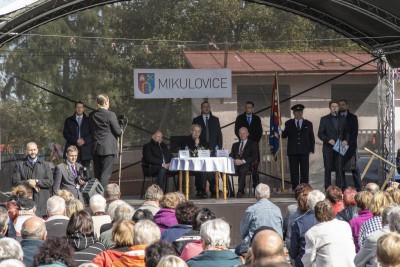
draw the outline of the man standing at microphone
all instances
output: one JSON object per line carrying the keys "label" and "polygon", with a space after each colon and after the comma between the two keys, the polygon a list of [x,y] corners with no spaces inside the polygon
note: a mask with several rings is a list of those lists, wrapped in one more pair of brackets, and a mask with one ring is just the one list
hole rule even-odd
{"label": "man standing at microphone", "polygon": [[143,157],[142,161],[145,169],[151,167],[151,175],[158,175],[158,184],[163,190],[165,186],[165,180],[166,176],[172,156],[167,146],[163,141],[163,135],[161,131],[157,130],[152,136],[152,138],[149,143],[145,144],[143,147]]}
{"label": "man standing at microphone", "polygon": [[121,136],[122,130],[118,122],[117,117],[114,112],[108,110],[109,108],[109,97],[104,94],[97,95],[97,102],[98,110],[92,112],[89,116],[90,129],[93,135],[92,142],[93,156],[94,172],[95,178],[98,178],[103,187],[107,185],[111,176],[114,158],[117,153],[117,137]]}

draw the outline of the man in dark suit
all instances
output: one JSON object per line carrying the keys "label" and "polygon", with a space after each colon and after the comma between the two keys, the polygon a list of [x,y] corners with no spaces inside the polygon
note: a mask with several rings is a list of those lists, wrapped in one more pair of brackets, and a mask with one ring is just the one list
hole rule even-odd
{"label": "man in dark suit", "polygon": [[[235,134],[240,140],[239,133],[239,128],[245,127],[248,129],[249,133],[248,139],[256,142],[258,147],[263,134],[263,131],[260,117],[254,114],[254,103],[250,101],[246,101],[246,111],[242,114],[237,117],[235,123]],[[259,166],[255,166],[252,173],[253,179],[253,189],[259,184],[259,180],[257,168]],[[257,159],[258,163],[260,161],[259,157]]]}
{"label": "man in dark suit", "polygon": [[[341,173],[340,171],[342,182],[342,189],[346,189],[347,185],[346,186],[345,173],[345,166],[349,164],[350,160],[354,157],[356,157],[357,149],[358,125],[358,119],[356,115],[352,113],[348,110],[348,105],[347,100],[341,100],[338,102],[340,115],[346,120],[345,128],[348,139],[343,140],[342,145],[344,146],[349,145],[348,149],[345,155],[340,157],[340,167]],[[351,170],[353,178],[354,186],[357,191],[361,191],[362,187],[359,170],[356,164],[352,170]]]}
{"label": "man in dark suit", "polygon": [[78,153],[78,148],[74,146],[70,146],[67,151],[66,155],[67,159],[65,163],[61,163],[57,165],[54,174],[53,194],[57,196],[60,189],[64,189],[70,192],[74,195],[74,198],[80,200],[84,205],[84,199],[80,189],[86,182],[82,180],[79,174],[80,169],[83,168],[81,164],[77,163]]}
{"label": "man in dark suit", "polygon": [[172,156],[167,146],[163,141],[163,136],[161,131],[156,131],[152,136],[152,138],[149,143],[148,143],[143,146],[143,157],[142,161],[145,168],[150,168],[149,165],[151,165],[151,175],[158,175],[158,184],[163,190],[164,188],[166,175],[168,171],[170,162],[172,158]]}
{"label": "man in dark suit", "polygon": [[[210,110],[210,105],[208,101],[203,101],[201,104],[201,108],[202,114],[199,116],[192,119],[192,124],[197,124],[201,126],[201,130],[200,139],[201,143],[206,147],[211,150],[211,155],[216,155],[216,149],[222,149],[223,144],[223,140],[222,133],[220,125],[219,118],[215,116],[213,116]],[[215,174],[212,172],[207,172],[202,175],[206,175],[210,185],[211,198],[215,195]]]}
{"label": "man in dark suit", "polygon": [[86,169],[87,176],[90,177],[90,162],[93,158],[91,148],[92,135],[90,129],[89,123],[89,119],[84,112],[84,104],[80,101],[75,102],[75,112],[72,116],[65,119],[64,124],[63,135],[66,141],[64,152],[64,160],[66,157],[68,147],[72,145],[77,147],[79,152],[77,162],[81,163]]}
{"label": "man in dark suit", "polygon": [[192,124],[196,124],[200,125],[202,130],[200,137],[201,142],[205,144],[210,150],[215,150],[217,146],[221,150],[223,143],[222,134],[220,125],[219,118],[215,116],[213,116],[210,110],[210,105],[208,101],[204,101],[201,105],[202,114],[200,116],[193,118]]}
{"label": "man in dark suit", "polygon": [[92,133],[92,142],[94,170],[95,178],[99,179],[103,187],[107,185],[111,176],[114,158],[117,153],[117,137],[121,136],[122,130],[119,124],[116,116],[114,112],[108,110],[109,108],[109,99],[107,95],[102,94],[97,96],[97,101],[98,109],[89,115],[90,129]]}
{"label": "man in dark suit", "polygon": [[321,117],[320,123],[318,131],[318,135],[319,139],[323,142],[323,150],[322,148],[324,167],[325,170],[324,175],[324,183],[325,191],[331,184],[331,172],[335,170],[336,176],[336,186],[341,187],[342,183],[340,178],[339,165],[339,153],[332,149],[338,139],[343,141],[344,135],[345,120],[338,116],[338,103],[335,101],[330,101],[329,104],[330,114],[325,116]]}
{"label": "man in dark suit", "polygon": [[[197,124],[192,124],[190,130],[190,134],[184,141],[181,148],[183,150],[188,148],[191,152],[201,149],[208,149],[207,145],[200,138],[202,130],[201,126]],[[208,179],[210,186],[210,191],[215,193],[215,180],[214,176],[211,177],[208,172],[193,172],[195,178],[196,196],[200,198],[207,198],[206,189],[206,183]]]}
{"label": "man in dark suit", "polygon": [[[283,138],[288,138],[287,147],[287,153],[289,160],[290,173],[291,179],[292,187],[293,191],[299,183],[309,183],[309,154],[314,153],[315,141],[313,130],[313,126],[311,122],[303,118],[303,111],[305,107],[301,104],[297,104],[291,108],[295,117],[285,122],[285,130],[281,133]],[[299,174],[299,166],[300,168],[300,177]]]}
{"label": "man in dark suit", "polygon": [[243,197],[244,193],[246,176],[246,172],[252,167],[253,162],[258,159],[258,147],[256,142],[248,139],[249,133],[248,129],[245,127],[239,128],[239,135],[240,141],[233,144],[230,155],[234,160],[235,170],[238,175],[239,188],[236,197],[239,198]]}
{"label": "man in dark suit", "polygon": [[26,149],[27,156],[24,160],[17,162],[14,169],[12,177],[12,186],[16,186],[24,184],[32,188],[33,194],[33,200],[35,201],[37,208],[36,213],[40,216],[46,215],[46,206],[47,200],[50,196],[50,191],[53,184],[53,172],[51,167],[51,163],[42,160],[37,157],[38,151],[37,143],[31,142],[27,144]]}

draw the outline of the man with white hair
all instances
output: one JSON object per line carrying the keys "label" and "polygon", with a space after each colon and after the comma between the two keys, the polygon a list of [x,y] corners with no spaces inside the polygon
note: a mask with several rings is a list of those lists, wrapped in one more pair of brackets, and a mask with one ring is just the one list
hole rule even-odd
{"label": "man with white hair", "polygon": [[153,184],[147,188],[145,195],[145,201],[141,207],[138,208],[141,209],[148,209],[153,215],[154,216],[160,209],[160,201],[163,196],[163,191],[159,185]]}
{"label": "man with white hair", "polygon": [[121,256],[120,260],[113,262],[112,267],[140,266],[145,266],[145,251],[148,246],[157,241],[160,240],[161,234],[159,227],[153,222],[149,220],[141,220],[134,225],[134,246],[130,247],[128,252],[127,252]]}
{"label": "man with white hair", "polygon": [[294,262],[294,267],[302,267],[303,265],[301,259],[305,252],[305,235],[308,230],[319,222],[316,220],[314,208],[317,202],[325,200],[325,195],[321,191],[317,190],[313,190],[307,194],[307,205],[309,210],[295,221],[292,227],[290,247],[289,248],[289,254],[291,258]]}
{"label": "man with white hair", "polygon": [[229,224],[222,219],[214,219],[204,223],[201,227],[200,232],[201,240],[204,251],[187,261],[187,265],[190,267],[200,267],[204,266],[211,267],[234,266],[241,265],[242,263],[241,258],[228,249],[230,242],[230,228]]}
{"label": "man with white hair", "polygon": [[104,197],[106,200],[107,204],[109,204],[114,201],[117,200],[119,200],[121,196],[121,193],[119,185],[115,183],[109,183],[104,189]]}
{"label": "man with white hair", "polygon": [[260,226],[268,226],[274,229],[282,238],[283,236],[282,229],[283,225],[283,221],[281,211],[279,207],[274,204],[269,200],[270,196],[270,189],[268,185],[261,183],[255,188],[255,197],[258,202],[251,206],[246,209],[244,217],[240,224],[240,230],[242,241],[242,243],[237,247],[235,252],[240,255],[246,252],[249,246],[254,233]]}
{"label": "man with white hair", "polygon": [[15,239],[6,237],[7,238],[4,238],[0,239],[0,261],[3,261],[9,259],[14,259],[21,260],[22,262],[23,256],[23,252],[20,244]]}
{"label": "man with white hair", "polygon": [[111,217],[105,213],[107,205],[105,198],[99,194],[96,194],[91,197],[89,202],[90,208],[92,212],[92,216],[93,222],[94,232],[97,238],[98,237],[100,236],[100,229],[102,225],[107,223],[111,223]]}
{"label": "man with white hair", "polygon": [[400,206],[393,204],[385,208],[382,213],[382,224],[383,228],[372,233],[368,235],[356,256],[354,260],[356,267],[366,267],[364,266],[373,267],[377,267],[378,263],[376,258],[377,246],[378,239],[382,236],[392,231],[395,232],[400,233]]}
{"label": "man with white hair", "polygon": [[66,216],[66,212],[65,201],[64,199],[58,196],[54,196],[47,200],[47,210],[48,218],[45,223],[48,237],[62,237],[66,235],[66,232],[69,221],[69,217]]}
{"label": "man with white hair", "polygon": [[375,195],[376,193],[380,191],[379,188],[379,186],[375,183],[369,183],[365,186],[364,190],[370,192]]}

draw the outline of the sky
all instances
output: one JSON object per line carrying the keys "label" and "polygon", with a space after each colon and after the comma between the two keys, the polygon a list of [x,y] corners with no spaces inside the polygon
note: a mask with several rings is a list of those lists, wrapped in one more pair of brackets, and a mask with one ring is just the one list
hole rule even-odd
{"label": "sky", "polygon": [[0,8],[5,6],[10,3],[17,1],[15,0],[0,0]]}

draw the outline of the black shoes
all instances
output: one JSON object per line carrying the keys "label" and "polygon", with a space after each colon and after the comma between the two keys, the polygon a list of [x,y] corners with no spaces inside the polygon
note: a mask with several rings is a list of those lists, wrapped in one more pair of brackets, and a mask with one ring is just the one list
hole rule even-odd
{"label": "black shoes", "polygon": [[237,198],[243,198],[244,194],[242,191],[238,191],[236,197]]}

